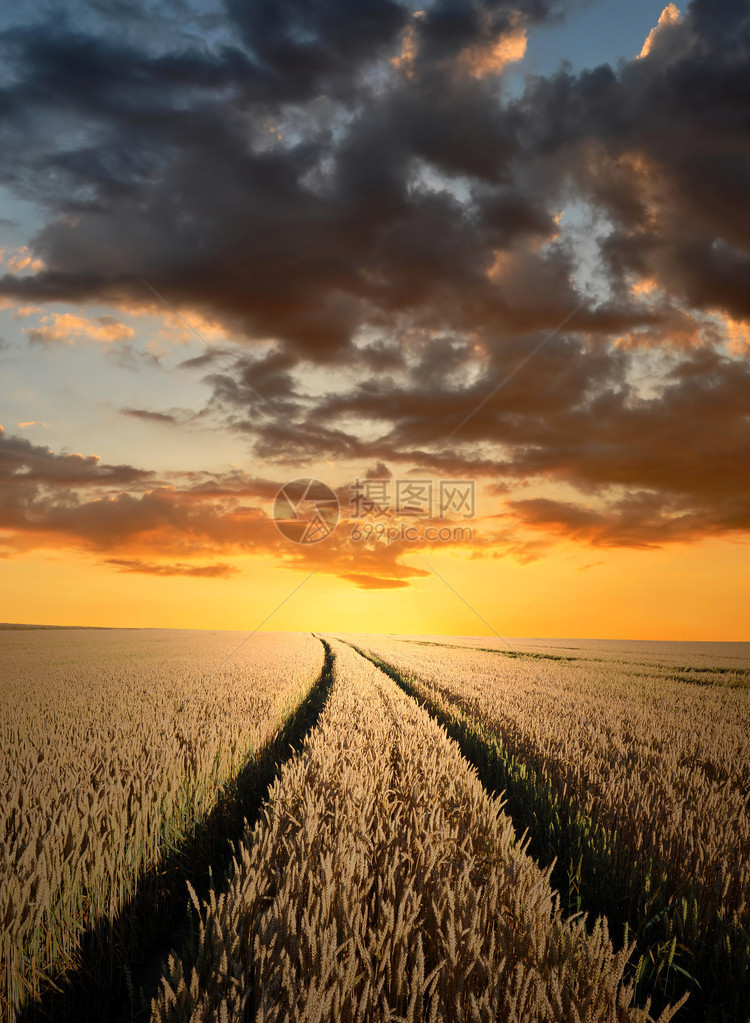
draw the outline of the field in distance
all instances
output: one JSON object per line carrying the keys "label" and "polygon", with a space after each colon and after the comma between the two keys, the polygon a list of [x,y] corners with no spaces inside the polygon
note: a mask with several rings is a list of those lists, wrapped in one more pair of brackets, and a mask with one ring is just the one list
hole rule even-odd
{"label": "field in distance", "polygon": [[572,661],[617,662],[634,667],[641,665],[663,666],[671,674],[684,670],[715,672],[716,678],[710,681],[722,681],[718,676],[735,675],[750,686],[750,642],[722,642],[631,640],[576,638],[539,638],[523,637],[415,635],[404,634],[386,637],[395,641],[494,650],[510,656],[525,655]]}
{"label": "field in distance", "polygon": [[509,1020],[748,1021],[750,986],[750,644],[409,636],[214,633],[195,630],[0,629],[0,1005],[3,1019],[148,1019],[160,1023],[207,1020]]}

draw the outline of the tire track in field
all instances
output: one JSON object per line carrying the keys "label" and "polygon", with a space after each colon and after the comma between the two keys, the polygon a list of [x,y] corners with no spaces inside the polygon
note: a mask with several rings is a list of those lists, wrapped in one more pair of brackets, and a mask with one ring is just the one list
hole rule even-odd
{"label": "tire track in field", "polygon": [[[506,1020],[510,1023],[573,1019],[602,1023],[654,1023],[649,1011],[632,1007],[633,988],[622,977],[629,951],[614,952],[604,920],[587,930],[582,920],[564,920],[546,872],[528,856],[509,819],[484,789],[473,768],[438,723],[351,646],[331,640],[334,653],[332,698],[300,755],[284,767],[255,830],[239,845],[230,884],[196,906],[201,922],[196,941],[184,957],[172,956],[151,1018],[153,1023],[249,1022],[306,1023],[367,1021]],[[663,1023],[673,1016],[676,1005],[660,1018]]]}
{"label": "tire track in field", "polygon": [[[566,824],[562,822],[549,799],[544,781],[534,770],[504,752],[501,739],[482,728],[481,722],[457,706],[441,708],[415,686],[411,678],[374,653],[369,653],[353,643],[339,639],[377,667],[436,721],[458,745],[463,755],[476,771],[486,792],[493,797],[504,796],[503,809],[510,817],[517,834],[528,840],[528,852],[542,867],[551,869],[550,883],[559,894],[561,904],[570,914],[585,913],[589,921],[604,916],[620,944],[628,940],[628,932],[618,914],[615,896],[615,879],[611,865],[615,836],[604,829],[589,830],[590,819],[580,812]],[[596,891],[588,891],[583,883],[588,868],[603,872],[605,878]],[[648,990],[655,1007],[665,1008],[671,1001],[657,990]],[[591,841],[581,857],[574,841],[580,833],[586,833]],[[640,950],[640,942],[631,959],[628,975],[632,975]],[[703,1019],[700,1004],[694,1017],[691,1004],[687,1011],[688,1018]]]}
{"label": "tire track in field", "polygon": [[[113,948],[105,974],[101,968],[101,944],[92,933],[82,944],[81,961],[64,990],[50,988],[19,1015],[19,1023],[36,1023],[51,1020],[55,1023],[132,1023],[149,1018],[151,997],[156,993],[167,954],[189,941],[193,932],[192,905],[185,892],[188,881],[200,898],[207,893],[215,878],[223,878],[231,862],[233,846],[243,836],[246,820],[252,826],[258,818],[269,790],[285,762],[298,754],[307,735],[315,727],[329,697],[332,683],[333,652],[328,642],[316,635],[325,650],[322,671],[308,692],[269,742],[255,752],[223,791],[207,818],[196,828],[191,837],[170,852],[158,865],[158,874],[141,885],[135,898],[120,911],[120,924],[132,921],[131,948]],[[160,902],[159,919],[149,932],[141,933],[137,922],[147,917],[154,901]]]}

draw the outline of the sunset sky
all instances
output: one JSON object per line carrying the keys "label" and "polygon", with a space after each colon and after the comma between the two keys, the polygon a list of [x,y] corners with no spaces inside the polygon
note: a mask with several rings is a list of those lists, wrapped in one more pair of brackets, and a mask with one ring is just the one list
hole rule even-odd
{"label": "sunset sky", "polygon": [[[62,12],[46,3],[5,5],[0,30],[0,621],[91,625],[685,639],[749,640],[750,633],[750,11],[744,0],[554,2],[485,0],[128,0],[115,4],[73,1]],[[342,509],[337,527],[317,544],[292,543],[274,522],[274,498],[285,482],[309,476],[334,489]],[[410,482],[429,485],[433,515],[407,514],[393,496]],[[475,482],[474,507],[437,509],[440,483]],[[362,524],[413,528],[406,540],[357,539]],[[351,499],[356,482],[389,498],[366,514]],[[464,530],[436,541],[429,528]]]}

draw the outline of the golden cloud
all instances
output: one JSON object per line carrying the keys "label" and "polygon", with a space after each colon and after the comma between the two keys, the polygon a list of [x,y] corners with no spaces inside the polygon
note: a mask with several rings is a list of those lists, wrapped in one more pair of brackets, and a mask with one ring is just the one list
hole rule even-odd
{"label": "golden cloud", "polygon": [[723,314],[719,312],[718,315],[724,332],[727,339],[727,346],[732,353],[738,355],[742,355],[750,353],[750,321],[746,320],[735,319],[727,314]]}
{"label": "golden cloud", "polygon": [[91,340],[107,344],[131,339],[135,333],[132,328],[110,316],[102,316],[91,319],[68,313],[50,314],[42,317],[40,326],[28,329],[29,340],[35,343],[50,344],[61,343],[71,346],[81,340]]}
{"label": "golden cloud", "polygon": [[527,46],[527,38],[525,29],[519,27],[503,34],[490,42],[469,47],[463,51],[461,56],[462,64],[472,77],[481,78],[490,75],[498,75],[510,64],[522,60],[525,55]]}
{"label": "golden cloud", "polygon": [[[417,53],[417,48],[416,33],[413,21],[405,27],[402,37],[400,54],[391,60],[391,64],[395,69],[403,72],[408,79],[412,78],[414,73],[414,64]],[[414,12],[413,17],[415,19],[423,16],[424,12],[420,10]]]}
{"label": "golden cloud", "polygon": [[0,264],[4,264],[12,273],[18,273],[26,270],[36,272],[43,270],[45,265],[42,260],[33,256],[28,246],[23,246],[19,248],[6,248],[0,249]]}
{"label": "golden cloud", "polygon": [[670,2],[663,10],[658,20],[657,26],[651,29],[643,45],[638,57],[643,58],[649,55],[660,32],[665,26],[676,23],[681,18],[681,13],[674,3]]}

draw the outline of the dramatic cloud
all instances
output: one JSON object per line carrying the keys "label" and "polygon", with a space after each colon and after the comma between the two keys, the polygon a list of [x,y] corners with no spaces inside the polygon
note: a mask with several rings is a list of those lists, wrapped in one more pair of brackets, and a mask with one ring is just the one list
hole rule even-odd
{"label": "dramatic cloud", "polygon": [[[497,248],[529,235],[548,236],[555,227],[543,203],[514,186],[508,170],[517,142],[518,117],[498,104],[492,87],[472,74],[501,71],[501,64],[518,57],[525,23],[544,14],[539,6],[529,13],[490,4],[435,4],[418,20],[399,4],[290,3],[229,6],[245,48],[155,55],[125,42],[43,25],[8,31],[2,41],[15,76],[5,91],[5,169],[11,183],[56,211],[34,242],[47,268],[31,277],[5,276],[0,288],[18,299],[144,303],[144,278],[175,303],[186,303],[252,338],[274,337],[316,361],[332,359],[365,325],[396,321],[403,314],[474,330],[477,312],[491,323],[503,322],[506,304],[485,273]],[[410,24],[419,24],[415,78],[382,85],[382,70]],[[486,186],[475,202],[483,217],[429,178],[433,172],[467,177]],[[563,280],[560,295],[549,300],[555,314],[574,297]],[[457,74],[467,61],[471,75]],[[521,313],[508,317],[513,330]]]}
{"label": "dramatic cloud", "polygon": [[[96,456],[55,454],[49,449],[0,433],[0,534],[3,556],[35,549],[75,549],[92,554],[120,571],[164,576],[185,575],[203,579],[234,574],[240,569],[225,562],[202,563],[206,557],[257,554],[267,556],[291,568],[319,568],[357,585],[378,588],[406,585],[409,578],[426,575],[425,570],[403,563],[404,554],[428,546],[419,538],[407,545],[389,545],[375,541],[352,542],[350,520],[321,545],[294,545],[278,530],[273,517],[273,503],[283,481],[255,478],[239,471],[220,474],[195,471],[175,474],[173,483],[156,480],[152,474],[127,466],[102,466]],[[345,487],[341,494],[343,516],[347,515],[348,492]],[[166,562],[164,558],[188,559]]]}
{"label": "dramatic cloud", "polygon": [[615,288],[624,289],[633,277],[651,279],[694,309],[719,309],[739,319],[750,319],[750,294],[745,284],[749,268],[750,208],[747,199],[747,182],[750,177],[750,141],[744,112],[750,95],[750,10],[739,0],[718,4],[705,0],[694,0],[681,18],[669,4],[641,56],[617,71],[605,65],[577,76],[566,72],[532,84],[522,102],[533,126],[533,145],[552,157],[549,173],[565,173],[579,193],[608,218],[611,228],[601,247]]}
{"label": "dramatic cloud", "polygon": [[[8,70],[0,85],[0,170],[9,188],[47,211],[44,225],[25,248],[4,256],[0,297],[44,318],[27,336],[46,345],[90,338],[127,357],[132,330],[115,316],[43,311],[48,303],[108,303],[116,310],[163,311],[150,284],[218,347],[182,363],[212,388],[205,415],[240,435],[285,478],[314,456],[482,479],[512,533],[477,549],[534,557],[537,531],[594,544],[645,546],[749,530],[750,274],[750,132],[750,11],[742,0],[693,0],[682,13],[669,3],[632,59],[576,73],[568,66],[509,90],[506,69],[521,60],[536,26],[559,11],[545,0],[432,0],[419,11],[394,0],[262,0],[250,4],[229,0],[224,12],[163,11],[175,31],[149,35],[147,15],[135,4],[116,10],[109,25],[85,4],[75,26],[40,19],[0,35]],[[112,493],[61,498],[40,489],[5,513],[7,528],[74,537],[96,549],[138,542],[152,564],[157,538],[170,558],[254,549],[306,563],[310,552],[283,553],[265,507],[276,485],[237,479],[155,481],[142,471],[28,447],[1,445],[13,491],[69,478],[67,487],[110,486]],[[391,549],[355,553],[340,545],[336,569],[354,585],[399,586],[418,573]],[[148,410],[135,401],[122,414],[169,426],[182,420],[173,408]]]}
{"label": "dramatic cloud", "polygon": [[676,23],[680,17],[680,12],[674,3],[670,2],[664,9],[659,17],[657,25],[649,33],[644,43],[639,55],[641,58],[649,55],[659,37],[661,30],[666,26]]}
{"label": "dramatic cloud", "polygon": [[34,445],[24,438],[7,436],[0,426],[0,486],[42,484],[58,487],[70,487],[78,485],[121,487],[141,483],[153,477],[153,473],[126,465],[113,466],[100,463],[99,455],[57,454],[47,447]]}

